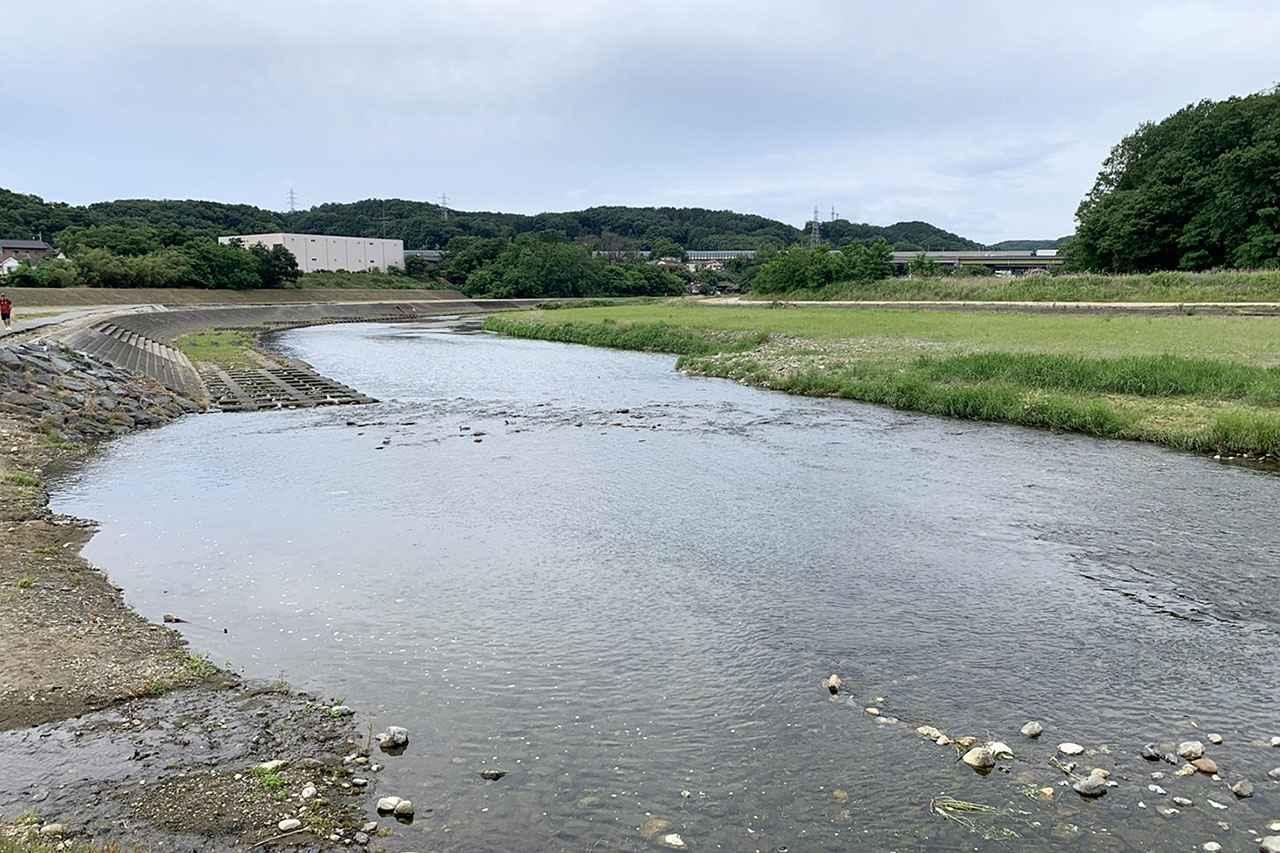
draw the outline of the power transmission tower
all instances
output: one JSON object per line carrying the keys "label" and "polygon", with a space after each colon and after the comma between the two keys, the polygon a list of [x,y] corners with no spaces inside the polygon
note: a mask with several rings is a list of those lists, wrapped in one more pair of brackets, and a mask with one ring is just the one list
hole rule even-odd
{"label": "power transmission tower", "polygon": [[291,186],[287,193],[287,197],[290,213],[296,212],[297,196],[294,189]]}
{"label": "power transmission tower", "polygon": [[819,210],[817,205],[815,204],[813,212],[812,229],[810,241],[811,247],[815,248],[819,246],[820,240]]}
{"label": "power transmission tower", "polygon": [[448,198],[446,193],[442,193],[440,197],[440,203],[443,210],[443,217],[446,221],[448,218]]}
{"label": "power transmission tower", "polygon": [[831,210],[831,214],[830,221],[835,222],[837,218],[836,210],[833,204]]}

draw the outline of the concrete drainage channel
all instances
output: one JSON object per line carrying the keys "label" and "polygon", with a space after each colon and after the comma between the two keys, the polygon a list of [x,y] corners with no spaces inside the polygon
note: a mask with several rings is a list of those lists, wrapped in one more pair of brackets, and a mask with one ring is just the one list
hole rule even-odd
{"label": "concrete drainage channel", "polygon": [[373,403],[377,401],[348,387],[301,367],[288,365],[225,367],[202,363],[199,372],[208,392],[210,407],[222,411],[252,411],[264,409],[312,407],[316,406]]}

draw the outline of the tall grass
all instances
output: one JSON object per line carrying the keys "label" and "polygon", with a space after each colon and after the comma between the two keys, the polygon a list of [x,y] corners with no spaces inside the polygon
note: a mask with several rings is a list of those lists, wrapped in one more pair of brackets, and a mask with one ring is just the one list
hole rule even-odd
{"label": "tall grass", "polygon": [[1026,353],[986,352],[943,357],[922,357],[916,364],[932,381],[973,383],[1000,382],[1027,387],[1104,394],[1119,394],[1148,397],[1190,396],[1222,400],[1247,400],[1258,405],[1280,403],[1280,369],[1256,367],[1230,362],[1169,356],[1131,356],[1116,358],[1091,358],[1082,356]]}
{"label": "tall grass", "polygon": [[720,332],[669,325],[663,322],[639,324],[619,324],[607,319],[602,322],[542,322],[518,319],[509,316],[495,315],[486,320],[485,329],[514,337],[537,339],[612,348],[683,355],[705,355],[719,352],[742,351],[756,347],[767,339],[767,332],[729,331]]}
{"label": "tall grass", "polygon": [[1162,272],[1140,275],[1070,274],[1047,276],[956,278],[894,278],[869,283],[839,282],[820,289],[796,291],[782,294],[754,294],[750,297],[765,300],[788,299],[826,300],[1016,301],[1151,302],[1174,303],[1203,302],[1263,302],[1280,301],[1280,269],[1251,271],[1185,272]]}

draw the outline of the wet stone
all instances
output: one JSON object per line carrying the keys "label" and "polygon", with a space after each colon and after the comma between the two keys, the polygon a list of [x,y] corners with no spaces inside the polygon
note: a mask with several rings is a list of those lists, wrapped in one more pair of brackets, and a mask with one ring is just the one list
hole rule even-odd
{"label": "wet stone", "polygon": [[1254,786],[1247,780],[1240,780],[1231,786],[1232,793],[1238,798],[1248,798],[1254,796]]}
{"label": "wet stone", "polygon": [[1029,738],[1037,738],[1043,733],[1043,726],[1038,721],[1029,721],[1022,727],[1020,731],[1023,736]]}

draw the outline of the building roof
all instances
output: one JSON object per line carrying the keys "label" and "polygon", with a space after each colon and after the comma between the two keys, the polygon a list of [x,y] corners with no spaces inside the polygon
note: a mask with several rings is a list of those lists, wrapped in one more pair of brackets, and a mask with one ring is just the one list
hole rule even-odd
{"label": "building roof", "polygon": [[708,251],[698,250],[692,250],[685,253],[687,259],[691,261],[702,260],[728,260],[742,258],[750,259],[756,256],[756,250],[712,250]]}
{"label": "building roof", "polygon": [[11,250],[18,249],[51,251],[53,247],[42,240],[32,240],[0,238],[0,249],[7,249]]}

